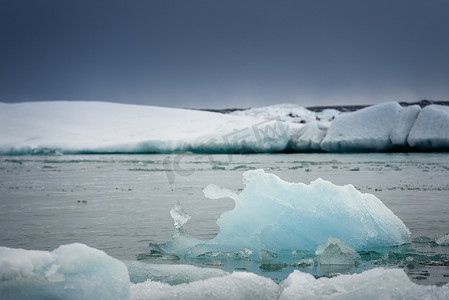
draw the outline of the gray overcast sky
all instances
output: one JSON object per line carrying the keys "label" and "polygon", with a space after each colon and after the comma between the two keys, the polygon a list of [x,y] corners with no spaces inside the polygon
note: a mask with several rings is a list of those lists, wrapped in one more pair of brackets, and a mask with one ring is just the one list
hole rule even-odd
{"label": "gray overcast sky", "polygon": [[387,101],[416,101],[422,99],[449,100],[449,0],[308,0],[235,0],[153,0],[140,1],[94,0],[0,0],[0,101],[7,102],[46,100],[96,100],[180,107],[204,107],[213,108],[257,106],[288,102],[304,105],[357,104],[372,104]]}

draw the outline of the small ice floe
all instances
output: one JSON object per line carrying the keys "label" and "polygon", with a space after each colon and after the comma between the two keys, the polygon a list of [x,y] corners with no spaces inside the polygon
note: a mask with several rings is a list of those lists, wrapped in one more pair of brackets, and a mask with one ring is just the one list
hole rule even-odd
{"label": "small ice floe", "polygon": [[345,244],[340,240],[336,238],[329,237],[328,241],[324,243],[319,245],[315,253],[319,257],[319,261],[321,265],[353,265],[357,264],[360,259],[360,255],[352,248]]}
{"label": "small ice floe", "polygon": [[445,234],[447,235],[441,237],[437,239],[436,240],[435,242],[439,245],[449,246],[449,234]]}
{"label": "small ice floe", "polygon": [[298,267],[313,267],[315,263],[313,259],[312,258],[308,258],[306,259],[302,259],[298,261]]}

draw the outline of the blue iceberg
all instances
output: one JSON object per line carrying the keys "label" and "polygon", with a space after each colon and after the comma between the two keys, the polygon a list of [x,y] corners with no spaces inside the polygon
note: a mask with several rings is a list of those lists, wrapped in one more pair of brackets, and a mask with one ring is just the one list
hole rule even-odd
{"label": "blue iceberg", "polygon": [[204,190],[205,196],[212,199],[227,197],[234,199],[235,208],[222,214],[217,222],[221,229],[215,239],[203,241],[192,238],[185,231],[183,226],[188,219],[179,204],[171,211],[175,222],[175,234],[170,242],[157,246],[163,251],[192,257],[215,251],[238,251],[245,248],[253,251],[266,250],[274,252],[281,250],[296,250],[313,251],[331,236],[337,238],[350,247],[358,250],[373,249],[410,243],[410,232],[403,222],[374,195],[361,193],[351,185],[338,186],[319,178],[309,184],[285,182],[275,175],[260,169],[248,171],[243,174],[245,189],[238,194],[214,185],[207,186]]}

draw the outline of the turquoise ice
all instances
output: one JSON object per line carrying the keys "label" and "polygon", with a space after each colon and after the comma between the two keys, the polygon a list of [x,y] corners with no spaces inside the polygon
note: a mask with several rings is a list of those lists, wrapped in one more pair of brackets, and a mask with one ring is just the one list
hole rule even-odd
{"label": "turquoise ice", "polygon": [[347,245],[357,250],[373,249],[404,244],[410,242],[410,231],[403,222],[374,195],[361,193],[351,185],[338,186],[319,178],[309,184],[287,182],[260,169],[243,172],[245,188],[238,194],[214,185],[207,186],[204,190],[205,196],[212,199],[228,197],[235,200],[235,209],[223,213],[217,221],[220,231],[214,239],[204,242],[190,237],[180,225],[188,221],[181,207],[177,206],[172,212],[175,222],[176,228],[173,240],[161,246],[164,251],[184,255],[195,256],[212,251],[236,251],[246,248],[254,251],[267,250],[274,252],[289,249],[296,250],[315,251],[318,245],[327,241],[330,236],[338,239]]}

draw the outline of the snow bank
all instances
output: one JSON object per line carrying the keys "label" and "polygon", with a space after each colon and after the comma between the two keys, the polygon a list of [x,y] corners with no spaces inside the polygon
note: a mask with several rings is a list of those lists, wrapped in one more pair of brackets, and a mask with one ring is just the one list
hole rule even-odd
{"label": "snow bank", "polygon": [[416,147],[420,149],[427,150],[446,148],[447,150],[449,147],[449,106],[429,105],[421,111],[412,128],[408,137],[408,144],[412,147]]}
{"label": "snow bank", "polygon": [[52,252],[42,251],[32,251],[0,247],[0,298],[5,299],[124,299],[128,297],[130,288],[128,272],[126,266],[121,262],[109,256],[102,251],[80,244],[62,245]]}
{"label": "snow bank", "polygon": [[399,269],[390,269],[376,268],[359,274],[349,275],[342,275],[332,278],[325,278],[315,279],[312,275],[295,270],[288,278],[281,283],[282,292],[279,299],[385,299],[447,299],[449,296],[449,287],[447,284],[442,287],[417,285],[411,282],[403,270]]}
{"label": "snow bank", "polygon": [[270,300],[279,298],[279,286],[270,279],[250,273],[242,272],[235,272],[230,275],[218,278],[214,278],[173,286],[156,282],[150,281],[143,283],[132,285],[130,299],[136,300],[139,299],[194,299],[198,300],[203,299],[240,299],[244,300],[249,299],[265,299]]}
{"label": "snow bank", "polygon": [[[404,223],[385,206],[381,201],[371,194],[362,194],[351,185],[341,186],[319,179],[309,184],[285,182],[275,175],[266,173],[262,170],[253,170],[243,173],[246,188],[238,194],[210,185],[204,189],[205,196],[212,199],[227,197],[234,199],[235,208],[222,214],[217,222],[220,228],[218,235],[212,240],[205,242],[194,239],[186,234],[181,225],[176,228],[173,240],[160,246],[163,251],[180,255],[195,256],[214,251],[238,251],[245,248],[255,251],[266,250],[274,252],[283,249],[314,251],[318,245],[328,240],[329,236],[336,237],[351,247],[359,250],[404,244],[410,241],[410,233]],[[184,213],[174,213],[175,225],[181,223],[175,220]]]}
{"label": "snow bank", "polygon": [[295,270],[290,276],[278,285],[269,279],[250,273],[235,272],[227,276],[199,281],[175,286],[149,281],[131,286],[131,294],[130,299],[248,299],[280,299],[284,300],[293,299],[399,299],[447,299],[449,295],[449,288],[447,284],[442,287],[418,285],[410,281],[404,271],[400,269],[392,269],[376,268],[359,274],[349,275],[342,275],[332,278],[325,278],[315,279],[312,275]]}
{"label": "snow bank", "polygon": [[374,151],[384,151],[392,148],[396,146],[406,146],[407,137],[420,110],[419,106],[401,107],[397,102],[390,102],[366,108],[350,113],[340,115],[332,122],[326,135],[321,144],[321,148],[326,151],[333,152]]}

